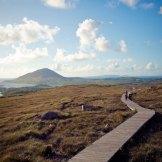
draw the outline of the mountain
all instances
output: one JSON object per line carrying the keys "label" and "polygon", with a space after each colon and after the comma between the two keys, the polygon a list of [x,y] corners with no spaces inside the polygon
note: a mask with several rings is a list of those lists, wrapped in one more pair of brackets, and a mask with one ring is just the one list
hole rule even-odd
{"label": "mountain", "polygon": [[45,69],[40,69],[30,73],[24,74],[26,75],[21,76],[14,80],[16,82],[26,83],[31,84],[41,84],[43,83],[54,79],[55,80],[60,80],[64,79],[64,77],[53,71],[47,68],[43,68]]}
{"label": "mountain", "polygon": [[29,86],[34,85],[32,86],[39,85],[57,86],[59,86],[73,84],[87,83],[89,80],[90,79],[86,79],[77,77],[64,77],[57,73],[47,68],[43,68],[30,73],[28,73],[15,79],[8,81],[3,82],[5,86],[6,85],[9,85],[9,87],[12,87],[12,84],[15,87],[23,85],[24,86]]}
{"label": "mountain", "polygon": [[66,78],[55,72],[47,68],[42,68],[44,69],[40,69],[30,73],[28,73],[15,79],[11,81],[10,82],[18,84],[30,84],[37,85],[42,84],[47,85],[60,84],[58,83],[62,82],[66,80]]}

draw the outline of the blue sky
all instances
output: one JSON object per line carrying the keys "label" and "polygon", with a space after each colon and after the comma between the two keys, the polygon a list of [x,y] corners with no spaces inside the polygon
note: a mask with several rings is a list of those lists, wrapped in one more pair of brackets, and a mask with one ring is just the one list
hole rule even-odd
{"label": "blue sky", "polygon": [[0,0],[0,78],[11,78],[16,77],[28,72],[47,67],[65,76],[88,76],[114,74],[135,76],[144,75],[162,75],[162,0],[76,0]]}

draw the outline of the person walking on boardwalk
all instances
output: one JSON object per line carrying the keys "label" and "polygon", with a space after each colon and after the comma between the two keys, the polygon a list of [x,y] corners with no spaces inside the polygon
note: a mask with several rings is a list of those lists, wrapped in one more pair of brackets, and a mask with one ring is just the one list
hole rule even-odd
{"label": "person walking on boardwalk", "polygon": [[129,100],[132,100],[132,94],[133,96],[132,92],[129,92],[128,96]]}
{"label": "person walking on boardwalk", "polygon": [[126,101],[128,97],[128,91],[126,89],[125,96]]}

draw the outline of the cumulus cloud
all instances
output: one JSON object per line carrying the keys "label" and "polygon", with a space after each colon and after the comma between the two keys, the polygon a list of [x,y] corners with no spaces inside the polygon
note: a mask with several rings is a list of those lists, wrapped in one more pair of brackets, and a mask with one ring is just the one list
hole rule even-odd
{"label": "cumulus cloud", "polygon": [[118,49],[117,50],[123,53],[126,53],[128,49],[127,50],[127,45],[125,41],[124,40],[120,40],[118,47]]}
{"label": "cumulus cloud", "polygon": [[44,4],[52,7],[62,9],[66,9],[75,7],[75,4],[76,0],[43,0]]}
{"label": "cumulus cloud", "polygon": [[[80,23],[78,28],[76,32],[76,35],[79,39],[80,45],[79,49],[75,52],[73,53],[69,53],[63,49],[57,49],[56,53],[53,60],[57,68],[60,68],[60,64],[62,63],[66,63],[70,65],[71,62],[75,62],[89,60],[96,58],[96,56],[95,52],[97,51],[101,52],[105,52],[107,51],[109,47],[109,43],[107,39],[103,36],[99,36],[97,35],[98,27],[100,23],[95,21],[96,20],[89,19],[87,19]],[[62,65],[61,66],[62,68]]]}
{"label": "cumulus cloud", "polygon": [[148,62],[145,67],[147,71],[148,70],[153,70],[157,69],[157,66],[151,62]]}
{"label": "cumulus cloud", "polygon": [[138,3],[140,0],[120,0],[120,2],[121,2],[129,7],[135,7]]}
{"label": "cumulus cloud", "polygon": [[23,18],[22,23],[20,24],[9,24],[5,26],[0,25],[0,44],[3,45],[7,45],[11,44],[20,43],[28,44],[36,42],[42,40],[46,41],[50,41],[53,40],[54,36],[57,34],[60,29],[56,26],[52,28],[47,25],[42,25],[37,22],[32,20],[28,20],[27,18]]}
{"label": "cumulus cloud", "polygon": [[67,54],[67,52],[63,49],[57,49],[56,56],[55,54],[54,61],[56,62],[60,62],[58,63],[63,62],[67,62],[80,61],[87,60],[95,58],[95,54],[93,53],[87,53],[79,50],[79,51],[73,54]]}
{"label": "cumulus cloud", "polygon": [[94,48],[100,52],[106,52],[108,50],[109,44],[107,39],[103,36],[98,36],[98,34],[97,34],[100,23],[94,20],[90,19],[87,19],[85,20],[81,23],[80,23],[78,28],[76,32],[76,35],[79,39],[80,43],[80,47],[83,48],[89,46],[87,47],[91,47]]}
{"label": "cumulus cloud", "polygon": [[159,14],[162,14],[162,7],[161,5],[159,12]]}
{"label": "cumulus cloud", "polygon": [[102,36],[95,39],[95,46],[98,51],[102,52],[106,52],[107,51],[109,47],[109,43],[107,39],[104,37]]}
{"label": "cumulus cloud", "polygon": [[99,22],[94,21],[96,20],[89,19],[84,20],[82,23],[80,23],[78,28],[76,32],[76,36],[79,37],[80,42],[81,46],[88,45],[90,45],[92,42],[93,44],[97,36],[97,33],[96,33],[98,29],[99,25]]}
{"label": "cumulus cloud", "polygon": [[0,64],[7,64],[22,63],[36,59],[48,56],[48,51],[46,47],[44,48],[39,48],[31,49],[27,48],[24,44],[22,44],[18,46],[12,46],[12,48],[14,51],[14,52],[9,54],[8,56],[1,58],[0,59]]}

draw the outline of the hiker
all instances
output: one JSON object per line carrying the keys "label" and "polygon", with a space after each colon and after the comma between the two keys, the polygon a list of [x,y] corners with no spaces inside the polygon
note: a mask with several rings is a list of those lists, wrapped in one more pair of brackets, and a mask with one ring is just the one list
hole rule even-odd
{"label": "hiker", "polygon": [[128,97],[131,101],[132,99],[132,95],[134,94],[130,93],[129,93]]}
{"label": "hiker", "polygon": [[126,89],[125,96],[126,101],[128,97],[128,91]]}

